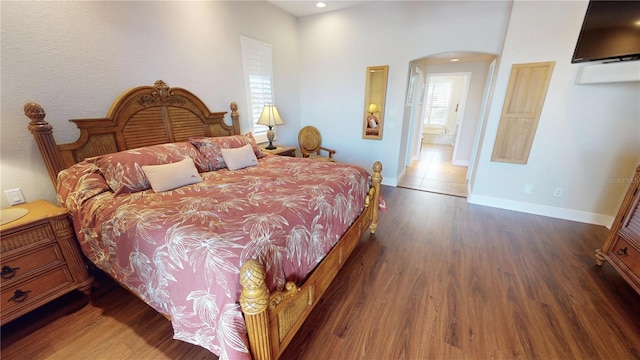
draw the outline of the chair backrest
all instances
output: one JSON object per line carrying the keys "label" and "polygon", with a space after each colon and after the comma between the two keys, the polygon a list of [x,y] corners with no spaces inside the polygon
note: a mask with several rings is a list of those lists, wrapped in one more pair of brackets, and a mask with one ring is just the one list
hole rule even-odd
{"label": "chair backrest", "polygon": [[301,152],[303,155],[303,157],[306,157],[310,154],[314,153],[319,154],[321,143],[321,136],[319,131],[315,127],[311,126],[304,126],[300,131],[298,137],[298,141]]}

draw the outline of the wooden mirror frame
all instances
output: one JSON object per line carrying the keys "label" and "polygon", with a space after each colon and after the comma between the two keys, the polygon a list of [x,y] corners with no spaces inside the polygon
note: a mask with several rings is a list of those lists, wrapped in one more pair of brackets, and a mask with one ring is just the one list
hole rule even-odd
{"label": "wooden mirror frame", "polygon": [[[366,68],[366,81],[364,106],[363,127],[362,137],[365,139],[382,140],[383,120],[385,106],[388,74],[388,65],[382,66],[371,66]],[[371,126],[377,123],[377,127]]]}

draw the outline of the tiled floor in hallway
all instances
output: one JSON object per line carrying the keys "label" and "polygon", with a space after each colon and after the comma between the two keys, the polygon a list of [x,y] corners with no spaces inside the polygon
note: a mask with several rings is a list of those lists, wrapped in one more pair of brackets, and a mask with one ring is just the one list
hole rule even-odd
{"label": "tiled floor in hallway", "polygon": [[415,161],[406,169],[405,174],[399,181],[398,186],[402,187],[463,197],[467,197],[467,182],[466,177],[467,167],[452,165],[451,162],[454,148],[450,145],[445,145],[423,144],[419,160]]}

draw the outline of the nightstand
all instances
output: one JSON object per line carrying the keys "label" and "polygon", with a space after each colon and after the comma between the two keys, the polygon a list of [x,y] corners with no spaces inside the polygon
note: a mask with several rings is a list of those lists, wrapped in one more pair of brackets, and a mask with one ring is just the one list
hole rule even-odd
{"label": "nightstand", "polygon": [[55,206],[43,200],[41,200],[2,209],[3,214],[28,211],[24,216],[0,226],[0,241],[1,245],[0,262],[1,269],[0,284],[1,302],[0,323],[4,324],[36,308],[73,290],[78,289],[86,295],[90,295],[93,278],[89,276],[70,221],[67,209]]}
{"label": "nightstand", "polygon": [[285,156],[295,157],[296,155],[296,147],[285,146],[281,145],[275,145],[277,149],[270,150],[266,149],[267,144],[264,144],[259,146],[261,151],[266,154]]}

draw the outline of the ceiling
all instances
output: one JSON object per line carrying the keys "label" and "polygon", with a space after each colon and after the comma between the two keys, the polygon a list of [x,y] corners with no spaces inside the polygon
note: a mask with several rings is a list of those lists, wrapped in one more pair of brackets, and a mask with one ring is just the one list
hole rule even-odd
{"label": "ceiling", "polygon": [[292,1],[282,0],[267,0],[272,4],[297,17],[319,14],[346,8],[363,4],[369,2],[365,0],[347,1],[332,1],[326,0],[322,1],[327,5],[323,8],[319,8],[314,5],[319,1],[313,0]]}
{"label": "ceiling", "polygon": [[[319,14],[339,10],[372,2],[372,0],[338,1],[323,0],[327,6],[323,8],[319,8],[315,6],[318,0],[266,0],[270,3],[297,17],[300,17]],[[432,64],[446,63],[450,62],[452,58],[457,58],[459,62],[491,62],[496,56],[489,54],[462,52],[448,52],[433,55],[417,60],[425,63]]]}
{"label": "ceiling", "polygon": [[465,52],[446,52],[430,55],[429,56],[418,60],[428,64],[436,64],[447,63],[451,62],[451,59],[458,59],[458,63],[471,62],[491,62],[495,57],[495,55],[485,53]]}

